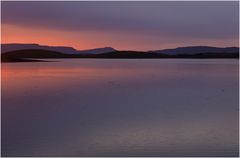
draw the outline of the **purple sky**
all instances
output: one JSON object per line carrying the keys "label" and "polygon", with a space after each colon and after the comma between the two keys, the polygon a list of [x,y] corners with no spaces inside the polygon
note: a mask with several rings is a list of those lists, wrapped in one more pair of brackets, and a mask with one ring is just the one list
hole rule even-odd
{"label": "purple sky", "polygon": [[[36,43],[54,45],[61,45],[72,46],[76,48],[81,49],[110,46],[120,49],[144,50],[159,49],[182,46],[197,45],[228,46],[238,46],[239,11],[238,2],[236,1],[225,2],[221,1],[215,2],[204,1],[198,2],[170,2],[159,1],[151,2],[80,2],[82,1],[74,2],[46,2],[30,2],[1,2],[2,6],[2,43],[9,43],[17,42],[26,43]],[[45,37],[41,34],[45,33]]]}

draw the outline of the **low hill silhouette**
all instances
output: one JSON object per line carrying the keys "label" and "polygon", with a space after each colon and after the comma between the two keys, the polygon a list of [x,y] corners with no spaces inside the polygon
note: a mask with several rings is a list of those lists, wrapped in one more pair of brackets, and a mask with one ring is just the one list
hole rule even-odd
{"label": "low hill silhouette", "polygon": [[169,58],[206,58],[239,58],[239,54],[238,52],[226,53],[211,53],[205,52],[207,53],[189,54],[177,54],[173,55],[160,53],[152,52],[129,51],[116,51],[107,53],[95,54],[65,54],[60,52],[38,49],[28,49],[26,50],[18,50],[5,53],[1,53],[1,61],[4,62],[18,62],[43,61],[41,60],[35,60],[38,59],[49,59],[70,58],[91,58],[122,59],[144,59],[144,58],[148,59]]}
{"label": "low hill silhouette", "polygon": [[68,54],[64,54],[59,52],[53,51],[44,50],[38,49],[29,49],[25,50],[21,50],[13,51],[1,54],[1,61],[4,62],[20,62],[41,61],[39,60],[33,60],[36,59],[53,58],[64,58],[68,57]]}
{"label": "low hill silhouette", "polygon": [[149,51],[151,52],[167,54],[171,55],[184,54],[190,54],[194,55],[192,54],[209,53],[234,53],[239,52],[239,48],[237,47],[231,47],[221,48],[217,47],[203,46],[191,46],[187,47],[180,47],[172,49],[168,49],[153,51]]}
{"label": "low hill silhouette", "polygon": [[43,50],[54,51],[59,52],[65,54],[98,54],[111,52],[116,51],[114,48],[109,47],[99,48],[84,50],[78,50],[74,48],[70,47],[62,46],[47,46],[36,44],[20,44],[14,43],[12,44],[1,44],[1,53],[11,52],[14,51],[20,50],[24,50],[31,49],[29,50],[35,49],[39,49]]}

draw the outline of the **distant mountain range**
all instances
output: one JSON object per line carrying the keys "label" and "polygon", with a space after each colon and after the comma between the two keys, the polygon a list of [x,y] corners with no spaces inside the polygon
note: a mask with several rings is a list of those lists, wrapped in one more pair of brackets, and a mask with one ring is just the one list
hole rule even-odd
{"label": "distant mountain range", "polygon": [[171,55],[184,54],[191,54],[208,53],[232,53],[240,51],[238,47],[231,47],[221,48],[217,47],[201,46],[191,46],[189,47],[180,47],[172,49],[166,49],[162,50],[152,51],[151,52],[159,53]]}
{"label": "distant mountain range", "polygon": [[39,49],[53,51],[60,52],[66,54],[95,54],[106,53],[116,51],[116,50],[110,47],[101,48],[85,50],[77,50],[71,47],[59,46],[47,46],[36,44],[1,44],[1,53],[4,53],[12,51],[20,50],[35,49]]}
{"label": "distant mountain range", "polygon": [[71,47],[44,46],[36,44],[1,44],[1,62],[10,62],[41,61],[38,59],[55,58],[239,58],[239,47],[232,47],[222,48],[205,46],[201,46],[181,47],[173,49],[168,49],[152,51],[118,51],[113,48],[109,47],[101,48],[86,50],[77,50]]}

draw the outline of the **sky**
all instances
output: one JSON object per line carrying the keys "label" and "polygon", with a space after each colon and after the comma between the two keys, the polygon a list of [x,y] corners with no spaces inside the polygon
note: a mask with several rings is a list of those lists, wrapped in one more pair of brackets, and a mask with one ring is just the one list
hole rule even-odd
{"label": "sky", "polygon": [[169,1],[156,1],[148,2],[144,1],[120,2],[73,1],[69,2],[65,1],[27,1],[19,2],[15,1],[9,2],[1,2],[1,16],[2,20],[1,25],[1,43],[36,43],[44,45],[61,46],[70,46],[80,50],[103,47],[112,47],[119,50],[154,50],[187,46],[198,46],[200,45],[226,47],[231,46],[238,46],[239,42],[239,6],[237,1],[187,1],[183,2]]}

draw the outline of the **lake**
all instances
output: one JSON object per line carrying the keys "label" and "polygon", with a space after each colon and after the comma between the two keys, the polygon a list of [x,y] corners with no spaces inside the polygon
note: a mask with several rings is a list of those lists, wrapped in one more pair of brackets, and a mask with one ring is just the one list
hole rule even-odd
{"label": "lake", "polygon": [[238,156],[239,142],[238,119],[239,109],[238,60],[232,59],[62,59],[50,62],[2,63],[1,93],[2,95],[1,101],[2,137],[2,156],[113,156]]}

